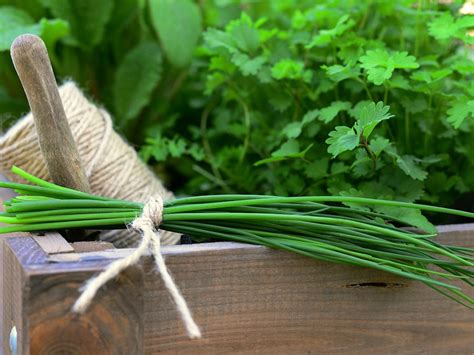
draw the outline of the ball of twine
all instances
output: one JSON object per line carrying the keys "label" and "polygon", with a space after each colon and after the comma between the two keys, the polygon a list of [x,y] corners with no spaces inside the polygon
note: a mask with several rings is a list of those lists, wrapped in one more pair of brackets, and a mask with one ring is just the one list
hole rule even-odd
{"label": "ball of twine", "polygon": [[[165,200],[172,199],[174,195],[165,189],[163,185],[139,158],[135,150],[129,145],[114,131],[111,118],[107,112],[88,101],[73,82],[66,82],[59,89],[65,112],[89,181],[92,192],[97,195],[140,202],[146,202],[150,196],[159,195]],[[11,166],[15,165],[43,179],[51,180],[40,149],[32,115],[30,112],[19,121],[0,138],[0,171],[12,181],[19,181],[18,177],[10,172]],[[138,240],[138,236],[133,230],[122,230],[101,232],[101,239],[112,242],[118,247],[127,247],[134,246]],[[176,244],[179,240],[178,234],[162,231],[161,236],[162,245],[169,245]]]}

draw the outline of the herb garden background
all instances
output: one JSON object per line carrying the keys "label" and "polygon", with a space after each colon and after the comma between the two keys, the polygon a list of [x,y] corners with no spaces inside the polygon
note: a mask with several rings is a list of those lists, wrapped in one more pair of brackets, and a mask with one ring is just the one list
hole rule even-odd
{"label": "herb garden background", "polygon": [[[474,87],[473,36],[468,33],[474,25],[474,16],[466,14],[464,1],[445,2],[413,1],[305,1],[301,0],[245,1],[218,0],[214,1],[76,0],[66,2],[57,0],[3,1],[0,6],[0,111],[4,131],[29,108],[12,65],[8,49],[16,35],[27,32],[39,34],[45,42],[59,80],[70,78],[78,82],[89,96],[113,114],[116,127],[139,151],[141,156],[177,195],[220,193],[275,194],[285,196],[314,195],[339,195],[427,203],[473,211],[474,172]],[[418,210],[376,206],[380,211],[424,228],[430,223]],[[434,223],[459,222],[463,219],[444,220],[433,216]]]}

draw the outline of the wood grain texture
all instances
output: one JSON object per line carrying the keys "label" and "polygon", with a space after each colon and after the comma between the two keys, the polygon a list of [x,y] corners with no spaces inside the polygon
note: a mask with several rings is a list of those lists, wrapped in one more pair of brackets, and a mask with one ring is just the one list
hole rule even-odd
{"label": "wood grain texture", "polygon": [[14,65],[27,97],[33,116],[41,150],[51,177],[54,182],[60,185],[69,187],[89,193],[90,189],[75,142],[68,123],[59,93],[51,65],[44,42],[36,35],[26,34],[17,37],[11,47],[11,54]]}
{"label": "wood grain texture", "polygon": [[[163,248],[167,264],[203,332],[203,340],[189,340],[149,256],[144,258],[142,271],[120,282],[130,286],[125,293],[113,284],[102,290],[89,317],[99,317],[108,303],[115,303],[104,313],[112,314],[112,309],[126,309],[131,322],[119,321],[122,325],[142,323],[143,332],[137,341],[143,347],[137,353],[187,353],[198,354],[255,353],[276,354],[283,353],[325,353],[376,354],[394,353],[433,354],[471,354],[474,347],[474,313],[440,295],[422,284],[373,270],[320,262],[288,253],[270,250],[263,247],[233,243],[211,243],[196,245],[171,246]],[[77,295],[77,288],[91,273],[103,268],[114,259],[113,255],[122,256],[130,251],[124,250],[80,253],[80,258],[65,262],[49,262],[30,238],[9,239],[8,246],[28,276],[30,295],[24,299],[27,323],[29,336],[35,339],[45,339],[44,324],[51,324],[47,334],[52,334],[70,321],[71,328],[65,334],[74,333],[76,326],[78,334],[91,327],[103,335],[111,326],[103,318],[86,320],[81,325],[72,320],[67,311]],[[456,229],[441,227],[442,234],[438,239],[444,243],[474,247],[474,225],[470,224]],[[137,293],[135,287],[143,291],[143,311],[135,310]],[[104,340],[93,340],[94,347],[100,350]],[[30,339],[30,346],[42,346]],[[52,343],[43,349],[54,349]],[[467,292],[474,297],[473,289]],[[36,257],[26,257],[25,252]],[[136,277],[142,280],[137,284]]]}
{"label": "wood grain texture", "polygon": [[[6,238],[4,235],[0,235],[0,344],[3,349],[8,349],[9,334],[11,329],[12,321],[12,314],[17,312],[13,312],[13,309],[19,304],[14,302],[17,298],[13,296],[13,292],[18,293],[18,284],[12,276],[17,270],[12,262],[13,253],[5,253],[6,250],[4,246]],[[3,201],[12,198],[17,194],[12,191],[13,190],[1,188],[0,191],[0,210],[3,210]],[[25,233],[15,233],[8,236],[25,237],[31,237],[31,234]],[[7,181],[6,177],[0,174],[0,181]]]}
{"label": "wood grain texture", "polygon": [[21,317],[21,322],[17,320],[10,323],[17,325],[20,354],[142,354],[143,322],[143,274],[138,266],[129,268],[97,295],[94,303],[84,315],[73,315],[70,310],[79,293],[79,288],[95,273],[103,269],[105,263],[91,262],[66,268],[47,262],[47,255],[32,238],[10,238],[7,243],[10,251],[21,266],[20,272],[14,273],[14,277],[20,280],[22,294],[20,298],[21,310],[17,306],[16,311]]}

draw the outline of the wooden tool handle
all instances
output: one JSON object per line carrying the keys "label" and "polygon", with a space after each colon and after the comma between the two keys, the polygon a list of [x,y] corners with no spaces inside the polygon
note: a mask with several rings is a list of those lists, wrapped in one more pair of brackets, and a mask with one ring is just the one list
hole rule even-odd
{"label": "wooden tool handle", "polygon": [[28,34],[17,36],[11,47],[11,55],[14,65],[27,97],[33,115],[40,146],[44,158],[52,180],[57,184],[90,193],[90,188],[66,116],[60,97],[52,68],[44,42],[37,36]]}

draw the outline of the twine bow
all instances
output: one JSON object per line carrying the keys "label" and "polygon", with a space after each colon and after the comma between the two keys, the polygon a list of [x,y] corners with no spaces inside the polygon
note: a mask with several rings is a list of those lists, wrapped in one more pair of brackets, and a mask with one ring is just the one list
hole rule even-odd
{"label": "twine bow", "polygon": [[98,275],[88,280],[85,285],[81,288],[81,294],[73,306],[72,311],[78,313],[84,313],[90,305],[98,290],[110,280],[116,277],[126,268],[139,262],[140,258],[150,250],[154,258],[157,269],[164,283],[166,288],[170,294],[182,319],[188,335],[192,339],[197,338],[201,338],[201,332],[194,320],[187,304],[184,298],[176,285],[167,268],[161,252],[161,247],[160,234],[158,228],[162,221],[163,211],[163,199],[158,195],[150,198],[143,208],[142,215],[134,220],[130,226],[141,234],[142,238],[138,246],[131,254],[126,257],[113,262],[103,271]]}

